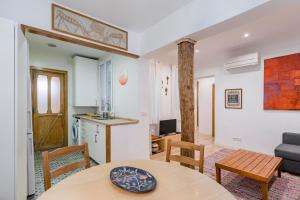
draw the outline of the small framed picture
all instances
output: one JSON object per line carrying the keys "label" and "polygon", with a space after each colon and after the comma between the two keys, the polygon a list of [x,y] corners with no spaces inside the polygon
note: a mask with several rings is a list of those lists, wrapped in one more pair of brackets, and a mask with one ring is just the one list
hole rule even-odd
{"label": "small framed picture", "polygon": [[225,92],[225,108],[230,109],[242,109],[242,89],[226,89]]}

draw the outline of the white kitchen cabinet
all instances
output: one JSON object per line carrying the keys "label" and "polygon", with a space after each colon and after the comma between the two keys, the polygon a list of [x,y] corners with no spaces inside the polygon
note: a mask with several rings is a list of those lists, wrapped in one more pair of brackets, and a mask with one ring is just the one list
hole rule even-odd
{"label": "white kitchen cabinet", "polygon": [[105,162],[106,164],[106,126],[100,124],[98,128],[99,132],[98,133],[98,143],[100,147],[99,155],[100,161],[100,163],[104,164]]}
{"label": "white kitchen cabinet", "polygon": [[105,133],[106,129],[105,125],[103,125],[93,122],[86,120],[81,120],[81,139],[82,143],[88,143],[90,157],[95,161],[100,164],[101,163],[102,164],[106,162],[106,150]]}
{"label": "white kitchen cabinet", "polygon": [[74,106],[83,107],[98,107],[98,60],[91,59],[78,56],[76,56],[72,59],[74,59]]}

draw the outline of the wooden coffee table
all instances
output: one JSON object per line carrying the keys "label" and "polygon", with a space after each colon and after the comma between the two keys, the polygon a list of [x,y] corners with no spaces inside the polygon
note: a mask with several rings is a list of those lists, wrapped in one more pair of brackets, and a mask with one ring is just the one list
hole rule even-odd
{"label": "wooden coffee table", "polygon": [[268,186],[271,179],[276,171],[278,171],[278,177],[281,177],[281,172],[282,158],[272,156],[240,149],[233,152],[227,156],[223,159],[215,163],[216,169],[216,174],[217,182],[221,184],[221,169],[236,173],[242,176],[244,176],[257,181],[262,184],[262,196],[263,200],[268,199]]}

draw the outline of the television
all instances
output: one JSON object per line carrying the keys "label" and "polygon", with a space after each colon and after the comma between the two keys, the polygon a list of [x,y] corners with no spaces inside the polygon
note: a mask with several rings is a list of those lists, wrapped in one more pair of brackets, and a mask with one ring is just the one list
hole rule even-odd
{"label": "television", "polygon": [[175,119],[171,119],[169,120],[161,120],[159,124],[159,135],[167,135],[173,133],[177,134],[176,133],[176,130],[177,126],[176,128],[177,120]]}

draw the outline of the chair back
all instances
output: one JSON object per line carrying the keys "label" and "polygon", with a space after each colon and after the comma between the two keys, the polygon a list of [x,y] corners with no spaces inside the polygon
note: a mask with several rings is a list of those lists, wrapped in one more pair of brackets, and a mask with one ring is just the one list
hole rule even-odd
{"label": "chair back", "polygon": [[[200,167],[199,168],[199,172],[203,173],[204,163],[204,145],[196,145],[192,143],[180,141],[172,141],[170,138],[167,143],[167,147],[166,160],[167,162],[174,161],[179,162],[182,164],[183,164]],[[200,155],[199,156],[199,160],[196,160],[192,158],[180,155],[171,155],[172,146],[173,147],[177,147],[181,149],[185,149],[195,151],[199,151]]]}
{"label": "chair back", "polygon": [[[43,160],[43,165],[44,185],[45,191],[49,189],[51,186],[51,179],[60,175],[74,170],[78,168],[82,168],[84,167],[86,169],[90,167],[89,154],[88,147],[88,144],[78,145],[60,148],[50,152],[45,150],[42,154]],[[76,162],[67,164],[52,171],[50,171],[50,165],[49,165],[51,160],[73,153],[77,153],[75,152],[82,152],[83,154],[83,158],[85,159]]]}

